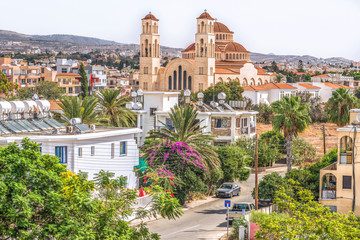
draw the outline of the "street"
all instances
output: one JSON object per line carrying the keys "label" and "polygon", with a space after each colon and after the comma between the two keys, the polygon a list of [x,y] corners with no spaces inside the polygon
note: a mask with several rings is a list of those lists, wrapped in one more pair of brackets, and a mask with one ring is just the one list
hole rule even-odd
{"label": "street", "polygon": [[[176,220],[159,219],[148,223],[150,231],[160,234],[162,239],[177,239],[181,240],[200,239],[219,239],[222,235],[226,234],[226,223],[225,219],[226,209],[224,206],[224,198],[222,199],[212,199],[208,202],[199,206],[189,209],[185,208],[183,216]],[[246,182],[238,183],[241,188],[241,192],[240,196],[237,196],[230,199],[232,203],[242,201],[249,202],[254,202],[254,200],[251,196],[251,192],[255,184],[255,175],[251,174],[249,178]],[[259,182],[265,174],[268,174],[274,171],[283,172],[284,168],[277,168],[275,169],[267,170],[265,173],[259,174]]]}

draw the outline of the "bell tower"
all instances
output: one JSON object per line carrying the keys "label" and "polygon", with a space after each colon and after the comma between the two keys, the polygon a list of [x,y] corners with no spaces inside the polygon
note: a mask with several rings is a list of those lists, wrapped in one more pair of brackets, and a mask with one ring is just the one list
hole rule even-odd
{"label": "bell tower", "polygon": [[142,32],[140,36],[140,63],[139,86],[143,91],[154,91],[159,90],[158,73],[160,66],[160,36],[158,33],[158,20],[151,12],[142,19]]}
{"label": "bell tower", "polygon": [[209,13],[205,10],[197,19],[197,32],[195,35],[195,61],[194,82],[194,86],[193,91],[199,91],[204,90],[214,83],[215,63],[215,45],[214,22],[214,18],[211,17]]}

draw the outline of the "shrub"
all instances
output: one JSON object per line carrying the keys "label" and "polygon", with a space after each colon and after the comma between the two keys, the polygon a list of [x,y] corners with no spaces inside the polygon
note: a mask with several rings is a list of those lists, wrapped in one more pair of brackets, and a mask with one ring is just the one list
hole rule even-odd
{"label": "shrub", "polygon": [[307,142],[303,139],[299,137],[298,137],[293,140],[292,154],[293,156],[293,163],[296,165],[300,165],[304,163],[312,163],[318,161],[318,156],[317,158],[316,150],[311,144]]}

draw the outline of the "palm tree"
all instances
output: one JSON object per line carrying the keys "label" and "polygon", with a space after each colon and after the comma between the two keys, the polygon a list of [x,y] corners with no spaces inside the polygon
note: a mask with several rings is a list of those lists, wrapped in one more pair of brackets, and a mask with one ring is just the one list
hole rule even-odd
{"label": "palm tree", "polygon": [[287,170],[290,171],[292,162],[292,145],[293,137],[302,132],[308,127],[308,124],[311,120],[309,113],[309,105],[306,103],[301,103],[300,97],[296,96],[292,96],[290,97],[284,97],[282,100],[274,102],[272,105],[275,116],[272,122],[274,129],[278,131],[283,131],[285,137],[287,142],[286,144],[287,156],[286,158],[287,162]]}
{"label": "palm tree", "polygon": [[[155,129],[149,132],[147,139],[158,140],[169,140],[175,142],[183,142],[200,153],[204,159],[207,167],[212,168],[216,168],[220,163],[217,154],[213,150],[212,143],[215,138],[215,136],[208,132],[203,132],[206,126],[201,127],[201,122],[204,120],[198,121],[197,118],[197,109],[190,105],[180,107],[176,105],[175,107],[171,109],[171,113],[169,115],[173,125],[173,129],[171,129],[164,127],[160,129]],[[156,145],[157,141],[152,142],[144,146],[146,152],[149,151]],[[161,122],[164,126],[166,125]]]}
{"label": "palm tree", "polygon": [[97,115],[98,117],[98,111],[96,111],[97,103],[97,99],[92,97],[87,97],[83,99],[81,97],[71,96],[72,97],[67,96],[63,96],[60,100],[60,101],[59,105],[62,110],[62,116],[63,120],[69,122],[71,118],[80,118],[83,124],[84,123],[94,123],[96,120]]}
{"label": "palm tree", "polygon": [[332,96],[328,101],[326,105],[327,114],[330,121],[337,124],[339,126],[343,126],[349,123],[349,120],[350,116],[349,116],[351,108],[355,107],[356,101],[355,97],[349,94],[349,91],[343,88],[340,88],[333,92]]}
{"label": "palm tree", "polygon": [[101,108],[100,114],[107,119],[111,126],[120,127],[128,127],[132,126],[135,120],[134,112],[124,106],[129,102],[129,96],[125,95],[121,95],[121,90],[112,90],[106,89],[104,90],[100,90],[96,96],[98,100],[99,107]]}

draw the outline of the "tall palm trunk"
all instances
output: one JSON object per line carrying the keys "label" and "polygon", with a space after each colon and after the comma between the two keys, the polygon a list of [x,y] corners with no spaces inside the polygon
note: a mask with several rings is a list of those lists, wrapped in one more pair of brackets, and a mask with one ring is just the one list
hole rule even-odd
{"label": "tall palm trunk", "polygon": [[286,146],[287,154],[286,158],[287,164],[287,171],[288,173],[291,169],[292,163],[292,145],[293,137],[290,133],[287,137],[287,142]]}

